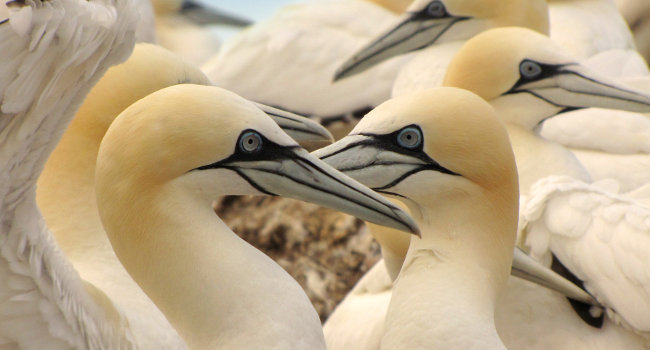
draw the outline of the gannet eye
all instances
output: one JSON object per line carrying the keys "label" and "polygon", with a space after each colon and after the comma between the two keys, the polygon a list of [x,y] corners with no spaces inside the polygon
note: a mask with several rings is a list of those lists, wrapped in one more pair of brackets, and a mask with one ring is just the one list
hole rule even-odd
{"label": "gannet eye", "polygon": [[414,127],[407,127],[398,133],[397,138],[397,143],[402,147],[409,149],[414,149],[419,147],[422,143],[422,136],[421,132],[418,128]]}
{"label": "gannet eye", "polygon": [[532,61],[526,60],[521,63],[519,68],[521,75],[525,78],[531,79],[535,78],[541,74],[542,70],[541,66],[537,63]]}
{"label": "gannet eye", "polygon": [[262,147],[263,142],[262,141],[262,137],[257,132],[253,131],[248,131],[243,133],[239,141],[239,147],[242,152],[247,153],[252,153],[260,151]]}
{"label": "gannet eye", "polygon": [[436,18],[443,17],[445,14],[445,9],[444,5],[439,1],[437,0],[430,3],[427,8],[427,13],[431,16]]}

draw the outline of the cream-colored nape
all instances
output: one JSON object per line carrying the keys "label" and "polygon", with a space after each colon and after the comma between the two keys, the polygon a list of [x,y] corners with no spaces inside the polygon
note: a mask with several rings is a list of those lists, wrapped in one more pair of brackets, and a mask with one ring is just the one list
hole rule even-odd
{"label": "cream-colored nape", "polygon": [[137,44],[132,54],[126,62],[111,68],[92,89],[49,158],[42,173],[38,178],[36,196],[37,203],[58,245],[82,278],[90,285],[102,291],[123,314],[133,331],[134,343],[141,348],[154,348],[158,347],[183,348],[185,344],[165,318],[124,269],[115,255],[102,226],[97,209],[94,184],[95,166],[100,143],[106,131],[116,116],[134,102],[162,88],[182,83],[209,84],[208,80],[199,69],[187,64],[171,52],[158,46],[149,44]]}
{"label": "cream-colored nape", "polygon": [[410,217],[382,197],[353,180],[329,167],[300,147],[254,104],[226,90],[215,87],[184,84],[160,90],[136,102],[118,116],[102,141],[97,161],[96,180],[97,202],[102,221],[117,256],[134,279],[160,309],[191,348],[202,349],[214,348],[245,349],[289,348],[324,349],[324,341],[318,316],[300,286],[277,264],[234,234],[214,213],[211,206],[213,199],[228,194],[285,195],[342,210],[363,219],[417,233],[417,227]]}
{"label": "cream-colored nape", "polygon": [[[647,340],[632,333],[627,329],[646,335],[650,332],[648,292],[639,286],[649,283],[647,276],[636,274],[637,268],[650,262],[645,254],[636,253],[638,247],[650,247],[648,239],[650,211],[632,195],[619,194],[614,180],[592,184],[589,173],[567,148],[540,136],[538,132],[549,118],[556,118],[567,110],[595,107],[641,112],[650,111],[650,96],[591,71],[560,50],[549,38],[522,28],[502,28],[485,32],[468,41],[451,63],[444,84],[474,91],[488,101],[506,124],[517,161],[522,197],[520,244],[530,251],[533,256],[548,264],[554,259],[584,283],[586,289],[608,308],[606,318],[584,311],[579,312],[582,318],[598,328],[592,328],[575,316],[564,300],[556,300],[540,291],[513,284],[511,300],[529,300],[527,312],[510,304],[501,318],[504,329],[516,330],[530,338],[541,328],[553,333],[539,347],[594,347],[599,346],[626,347],[647,346]],[[599,129],[602,133],[591,134],[595,141],[607,138],[616,125],[612,124]],[[587,134],[591,126],[588,117],[583,127],[574,129]],[[555,330],[558,325],[580,336],[574,337]],[[509,339],[512,344],[524,344],[524,337]],[[590,339],[586,345],[578,339]],[[532,319],[524,314],[536,315]]]}
{"label": "cream-colored nape", "polygon": [[437,88],[387,101],[368,114],[347,137],[317,152],[320,158],[379,192],[396,198],[406,204],[422,230],[422,238],[412,238],[404,264],[394,286],[381,343],[381,349],[402,349],[425,348],[465,349],[474,347],[504,349],[494,324],[494,310],[498,296],[504,288],[510,270],[517,226],[518,198],[517,174],[513,156],[505,129],[490,106],[474,94],[455,88]]}
{"label": "cream-colored nape", "polygon": [[[94,185],[95,165],[100,142],[109,126],[117,115],[133,103],[151,93],[168,86],[187,83],[212,85],[206,76],[196,67],[184,61],[170,51],[151,44],[137,44],[132,54],[126,62],[110,69],[90,92],[46,164],[37,184],[36,200],[60,248],[85,281],[105,294],[123,312],[134,332],[135,343],[142,348],[161,347],[164,343],[171,347],[184,347],[182,341],[163,316],[127,273],[117,259],[102,227],[97,210]],[[273,114],[276,121],[291,132],[294,137],[313,140],[330,138],[328,131],[311,120],[269,107],[260,105],[266,113]]]}

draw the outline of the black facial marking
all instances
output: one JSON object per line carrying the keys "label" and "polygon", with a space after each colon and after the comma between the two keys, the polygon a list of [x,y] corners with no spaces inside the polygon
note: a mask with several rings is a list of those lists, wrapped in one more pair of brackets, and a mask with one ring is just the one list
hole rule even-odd
{"label": "black facial marking", "polygon": [[[234,153],[229,157],[220,161],[199,167],[193,170],[201,170],[219,168],[233,168],[227,164],[243,161],[272,161],[296,157],[294,152],[292,150],[300,147],[298,146],[281,146],[265,137],[263,134],[251,129],[247,129],[241,132],[236,144]],[[239,147],[243,137],[252,132],[256,133],[262,139],[262,145],[260,149],[253,153],[246,152]]]}
{"label": "black facial marking", "polygon": [[[402,54],[422,49],[432,45],[435,42],[456,23],[465,20],[471,19],[471,17],[450,15],[446,10],[443,4],[439,1],[434,1],[420,11],[414,12],[408,12],[409,16],[394,28],[377,39],[371,45],[366,47],[366,49],[374,45],[379,42],[385,41],[395,33],[401,31],[403,27],[417,23],[417,28],[408,37],[414,37],[425,31],[438,26],[445,26],[436,35],[426,42],[419,46],[404,52]],[[391,43],[374,52],[370,56],[361,58],[356,55],[352,58],[357,60],[344,70],[337,74],[343,74],[353,69],[369,59],[393,48],[409,38],[403,38],[403,40],[395,40]],[[431,8],[434,2],[439,4],[440,8],[435,10]],[[441,20],[448,19],[447,21],[441,21],[428,22],[432,20]],[[390,55],[377,63],[394,56]]]}
{"label": "black facial marking", "polygon": [[[560,69],[567,65],[561,64],[556,65],[546,64],[527,59],[524,59],[519,66],[520,78],[507,93],[514,93],[524,90],[518,90],[516,89],[522,85],[541,80],[560,74],[566,74]],[[535,69],[540,69],[539,73],[533,74],[530,67],[535,67]],[[529,71],[529,74],[525,73]]]}
{"label": "black facial marking", "polygon": [[[589,310],[594,306],[566,297],[574,310],[583,321],[594,328],[602,328],[604,320],[604,311],[600,316],[596,317],[592,316]],[[552,262],[551,269],[584,290],[584,286],[583,282],[564,266],[558,258],[553,253],[552,258]]]}
{"label": "black facial marking", "polygon": [[[368,138],[362,140],[348,145],[332,153],[322,157],[323,160],[356,147],[373,147],[392,152],[401,154],[421,160],[424,164],[418,166],[402,175],[388,184],[372,189],[376,191],[388,194],[392,194],[382,190],[393,187],[406,178],[421,171],[428,170],[436,171],[450,175],[459,176],[463,176],[442,166],[426,154],[423,150],[423,139],[416,147],[410,148],[406,148],[401,145],[398,139],[399,135],[405,130],[410,129],[417,129],[422,136],[422,132],[419,126],[413,124],[388,134],[359,133],[359,135],[367,136]],[[358,170],[377,165],[388,166],[400,163],[394,162],[382,162],[380,163],[366,164],[353,168],[337,169],[344,172]]]}
{"label": "black facial marking", "polygon": [[[300,146],[282,146],[270,140],[263,135],[251,129],[243,130],[236,143],[238,146],[244,136],[253,132],[257,133],[262,139],[262,145],[261,149],[253,153],[247,153],[236,146],[235,151],[231,156],[220,161],[193,169],[192,171],[196,171],[222,168],[234,171],[249,183],[252,187],[265,194],[272,196],[276,195],[252,180],[244,171],[247,169],[236,164],[243,162],[268,161],[280,161],[291,160],[307,171],[312,172],[317,172],[345,186],[366,197],[370,197],[369,195],[346,184],[325,171],[308,159],[302,157],[294,151]],[[336,192],[324,187],[309,183],[297,177],[269,169],[257,168],[259,169],[248,169],[274,174],[288,179],[300,185],[306,186],[321,192],[324,192],[337,197],[345,201],[353,202],[375,212],[380,215],[394,219],[387,214],[354,199],[345,197]],[[398,208],[384,204],[385,207],[394,212]]]}

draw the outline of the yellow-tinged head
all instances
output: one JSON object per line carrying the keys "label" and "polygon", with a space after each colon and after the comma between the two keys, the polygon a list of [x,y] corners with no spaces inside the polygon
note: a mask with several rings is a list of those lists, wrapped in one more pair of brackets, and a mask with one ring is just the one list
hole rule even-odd
{"label": "yellow-tinged head", "polygon": [[549,21],[547,3],[543,0],[486,0],[482,1],[468,0],[416,0],[408,8],[397,24],[359,50],[338,69],[333,80],[336,80],[359,73],[377,64],[394,56],[425,48],[440,43],[468,39],[481,32],[495,27],[514,26],[526,27],[544,34],[549,33]]}
{"label": "yellow-tinged head", "polygon": [[135,46],[132,54],[126,62],[111,68],[90,92],[80,109],[72,124],[81,128],[83,133],[88,134],[91,130],[97,132],[97,142],[100,141],[108,127],[117,116],[121,112],[133,103],[153,92],[172,85],[188,83],[206,85],[210,84],[209,80],[198,68],[187,63],[168,50],[153,44],[140,43]]}
{"label": "yellow-tinged head", "polygon": [[519,195],[516,166],[506,130],[489,104],[471,92],[454,88],[435,88],[392,99],[380,105],[363,118],[350,135],[314,154],[334,167],[379,192],[402,200],[423,230],[423,241],[435,241],[433,249],[458,251],[456,247],[464,246],[472,254],[462,253],[463,258],[478,260],[495,268],[498,272],[500,282],[504,282],[509,272],[517,225]]}
{"label": "yellow-tinged head", "polygon": [[640,112],[650,112],[650,98],[642,93],[626,88],[607,78],[602,77],[578,63],[548,37],[526,28],[514,27],[506,27],[485,31],[468,41],[449,64],[443,85],[457,87],[472,91],[491,103],[503,120],[531,130],[548,118],[564,111],[588,107],[612,108]]}
{"label": "yellow-tinged head", "polygon": [[[372,169],[386,169],[383,175],[363,179],[364,183],[381,192],[391,193],[398,189],[397,195],[425,203],[430,194],[421,190],[430,187],[429,180],[423,179],[415,181],[416,175],[420,173],[443,178],[468,180],[485,189],[496,189],[517,180],[512,155],[506,132],[490,105],[470,92],[453,88],[436,88],[388,100],[381,104],[362,119],[349,136],[334,144],[315,152],[317,156],[354,177]],[[355,164],[367,155],[368,164]],[[356,148],[368,153],[355,153]],[[404,184],[414,180],[410,186]]]}
{"label": "yellow-tinged head", "polygon": [[97,160],[96,183],[98,202],[103,221],[112,222],[128,212],[137,202],[147,208],[148,202],[172,189],[209,210],[211,201],[222,195],[240,195],[251,194],[284,195],[341,210],[364,219],[408,231],[417,232],[417,227],[408,216],[385,199],[353,180],[337,172],[301,148],[270,118],[254,104],[226,90],[217,87],[183,84],[163,89],[151,94],[128,107],[111,125],[102,142]]}

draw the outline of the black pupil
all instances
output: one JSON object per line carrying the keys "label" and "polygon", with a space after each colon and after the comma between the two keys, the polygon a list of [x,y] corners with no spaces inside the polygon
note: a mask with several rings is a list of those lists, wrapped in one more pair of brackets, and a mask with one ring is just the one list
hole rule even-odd
{"label": "black pupil", "polygon": [[539,75],[542,71],[541,67],[536,64],[532,62],[523,62],[521,67],[521,71],[524,76],[528,78],[533,78]]}
{"label": "black pupil", "polygon": [[429,6],[429,13],[435,16],[440,16],[443,14],[444,10],[442,4],[436,1],[436,2],[431,3]]}

